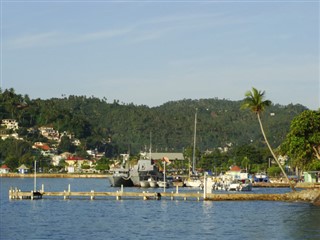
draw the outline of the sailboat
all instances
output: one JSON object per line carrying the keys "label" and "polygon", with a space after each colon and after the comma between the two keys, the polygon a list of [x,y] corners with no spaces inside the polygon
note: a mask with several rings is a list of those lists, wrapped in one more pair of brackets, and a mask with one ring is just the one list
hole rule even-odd
{"label": "sailboat", "polygon": [[189,170],[189,175],[188,179],[185,180],[185,186],[188,187],[201,187],[202,183],[202,182],[200,179],[198,174],[196,173],[195,168],[196,163],[195,160],[196,142],[196,136],[197,118],[197,108],[195,113],[194,128],[194,138],[193,147],[192,168],[192,172],[190,172],[190,167]]}

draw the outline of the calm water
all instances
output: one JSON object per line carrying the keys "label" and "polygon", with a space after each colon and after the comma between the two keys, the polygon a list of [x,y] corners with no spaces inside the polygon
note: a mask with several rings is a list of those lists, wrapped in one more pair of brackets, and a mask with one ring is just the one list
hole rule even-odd
{"label": "calm water", "polygon": [[[120,201],[105,198],[92,201],[88,199],[77,199],[65,200],[61,197],[57,198],[47,198],[35,201],[25,200],[8,200],[8,191],[11,185],[25,191],[33,190],[33,179],[28,178],[20,179],[0,178],[1,184],[1,211],[0,240],[50,239],[65,240],[63,239],[85,240],[92,239],[96,240],[107,239],[239,239],[320,239],[320,208],[307,204],[259,201],[237,202],[198,202],[194,200],[176,200],[146,201],[129,199]],[[69,183],[72,191],[115,191],[105,179],[38,179],[38,190],[43,182],[46,191],[60,191],[67,190]],[[252,193],[278,192],[289,191],[289,189],[254,189]],[[140,189],[128,188],[124,191],[141,191]],[[188,189],[183,191],[192,191]]]}

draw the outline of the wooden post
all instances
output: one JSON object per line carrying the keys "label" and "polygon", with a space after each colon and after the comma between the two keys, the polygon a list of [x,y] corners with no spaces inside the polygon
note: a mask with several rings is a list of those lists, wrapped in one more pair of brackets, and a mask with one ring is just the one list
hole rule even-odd
{"label": "wooden post", "polygon": [[147,200],[147,197],[145,195],[145,191],[143,191],[143,200]]}
{"label": "wooden post", "polygon": [[[203,185],[204,183],[203,190],[203,199],[205,200],[206,199],[207,187],[207,174],[205,171],[204,176],[204,180]],[[198,200],[199,202],[199,197]]]}
{"label": "wooden post", "polygon": [[[121,200],[121,198],[117,193],[116,200]],[[119,193],[119,191],[116,192]]]}
{"label": "wooden post", "polygon": [[171,200],[174,200],[173,191],[171,191]]}
{"label": "wooden post", "polygon": [[91,195],[90,199],[93,200],[94,200],[94,190],[91,190]]}
{"label": "wooden post", "polygon": [[10,187],[9,192],[9,200],[12,199],[12,187]]}
{"label": "wooden post", "polygon": [[44,193],[44,184],[42,184],[41,193]]}
{"label": "wooden post", "polygon": [[176,189],[176,193],[179,193],[179,186],[177,184]]}

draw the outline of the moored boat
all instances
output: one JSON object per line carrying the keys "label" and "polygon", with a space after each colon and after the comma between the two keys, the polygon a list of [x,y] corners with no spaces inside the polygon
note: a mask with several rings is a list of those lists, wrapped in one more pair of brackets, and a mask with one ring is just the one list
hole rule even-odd
{"label": "moored boat", "polygon": [[150,186],[150,182],[147,180],[144,180],[140,181],[140,187],[145,188],[149,188]]}
{"label": "moored boat", "polygon": [[154,161],[155,160],[149,159],[140,159],[136,165],[129,171],[130,175],[130,178],[133,183],[134,186],[141,186],[141,181],[147,181],[151,177],[156,181],[160,179],[163,179],[163,175],[159,170]]}
{"label": "moored boat", "polygon": [[266,173],[260,172],[262,173],[256,173],[254,176],[254,182],[269,182],[269,178]]}
{"label": "moored boat", "polygon": [[184,182],[181,177],[177,176],[178,177],[175,177],[172,181],[173,186],[183,187],[184,186]]}
{"label": "moored boat", "polygon": [[155,188],[158,187],[157,181],[152,178],[149,178],[148,181],[151,188]]}
{"label": "moored boat", "polygon": [[112,176],[108,177],[110,184],[113,187],[122,187],[120,186],[127,187],[132,187],[133,185],[133,183],[131,179],[130,178],[130,174],[128,169],[120,168],[116,169],[113,169],[113,173]]}
{"label": "moored boat", "polygon": [[198,176],[191,176],[191,177],[185,180],[184,183],[186,187],[201,187],[203,185],[202,182]]}

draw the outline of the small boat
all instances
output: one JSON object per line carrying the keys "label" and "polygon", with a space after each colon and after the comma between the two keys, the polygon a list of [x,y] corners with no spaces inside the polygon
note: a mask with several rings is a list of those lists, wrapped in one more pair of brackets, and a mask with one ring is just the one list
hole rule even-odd
{"label": "small boat", "polygon": [[201,180],[200,180],[199,176],[190,176],[190,178],[186,179],[184,182],[185,186],[188,187],[201,187],[203,185]]}
{"label": "small boat", "polygon": [[184,182],[181,177],[177,176],[178,177],[175,177],[172,181],[173,186],[183,187],[184,186]]}
{"label": "small boat", "polygon": [[140,187],[143,188],[149,188],[150,186],[150,182],[147,180],[142,180],[144,181],[140,181]]}
{"label": "small boat", "polygon": [[160,188],[164,188],[164,187],[168,188],[169,187],[169,183],[166,181],[158,181],[157,184]]}
{"label": "small boat", "polygon": [[250,180],[249,179],[245,179],[244,182],[242,182],[240,191],[252,191],[252,184]]}
{"label": "small boat", "polygon": [[227,191],[240,191],[241,188],[240,184],[241,186],[241,182],[237,180],[234,180],[234,182],[233,180],[227,188]]}
{"label": "small boat", "polygon": [[240,180],[238,179],[233,181],[232,181],[228,187],[227,190],[230,191],[252,191],[252,184],[250,180],[248,179],[244,179]]}
{"label": "small boat", "polygon": [[262,173],[256,173],[254,176],[254,182],[269,182],[269,178],[266,173],[260,172]]}
{"label": "small boat", "polygon": [[155,188],[159,186],[158,185],[156,179],[155,181],[152,177],[148,179],[149,184],[151,188]]}

